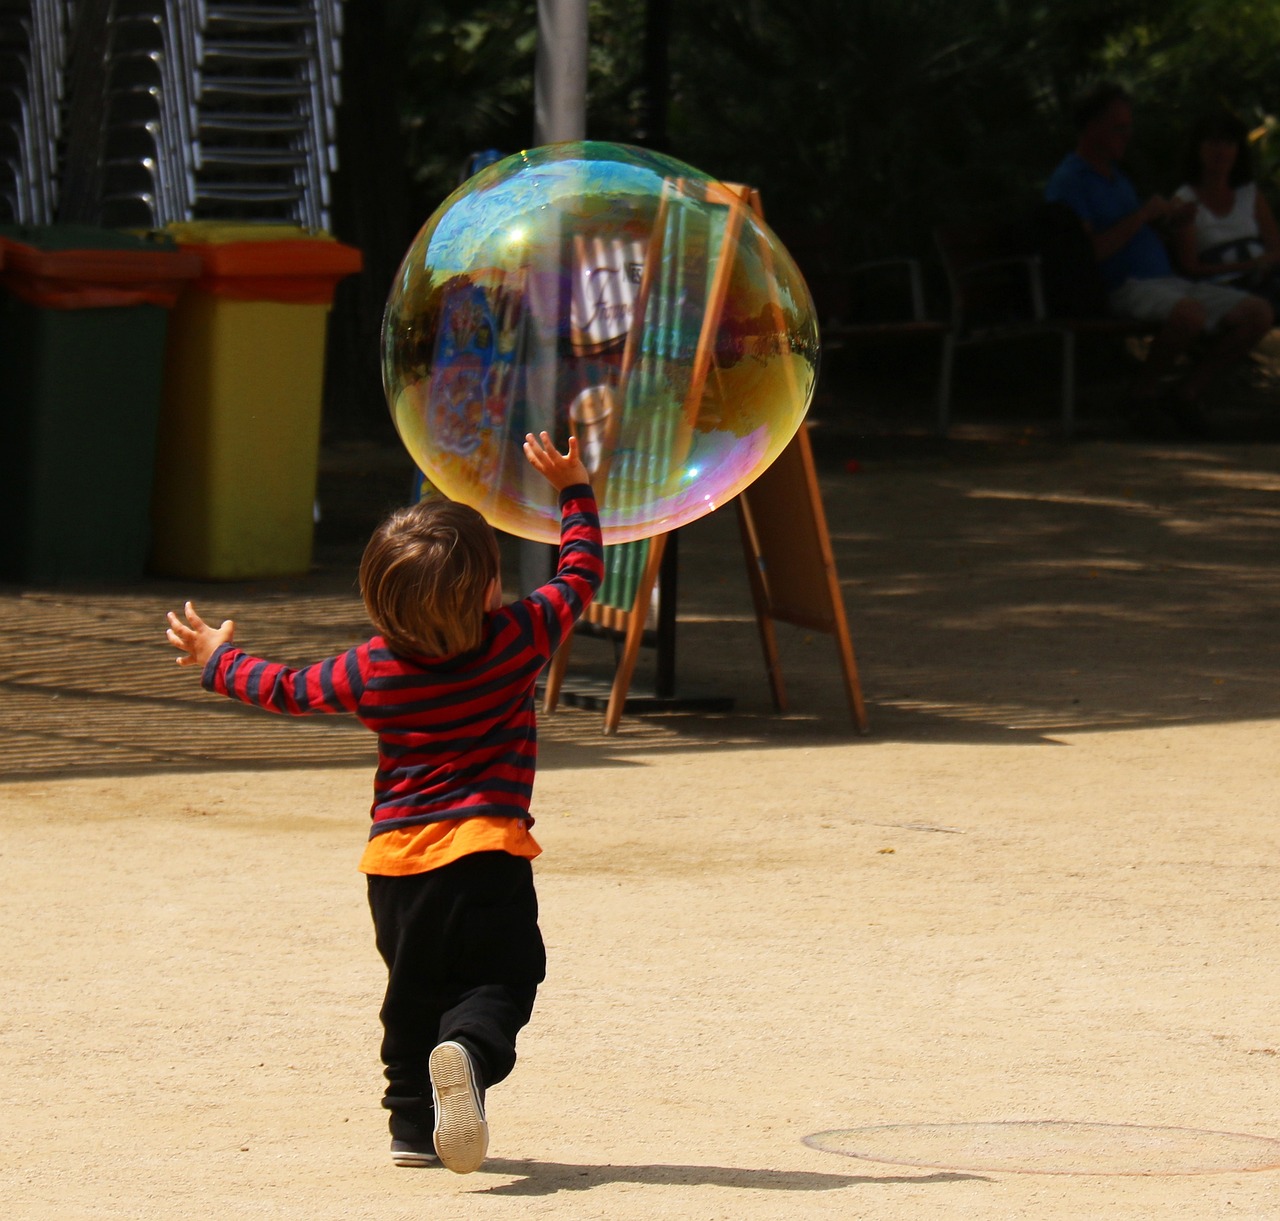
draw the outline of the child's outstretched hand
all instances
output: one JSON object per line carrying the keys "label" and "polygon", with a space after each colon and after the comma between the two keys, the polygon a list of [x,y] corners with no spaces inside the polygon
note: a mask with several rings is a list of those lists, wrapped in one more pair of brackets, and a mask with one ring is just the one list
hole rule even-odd
{"label": "child's outstretched hand", "polygon": [[183,605],[187,623],[183,623],[174,612],[169,612],[167,616],[169,627],[166,632],[166,639],[183,654],[175,660],[179,666],[197,665],[203,667],[215,651],[223,644],[232,642],[234,635],[234,622],[226,619],[217,630],[205,623],[196,612],[193,602],[188,601]]}
{"label": "child's outstretched hand", "polygon": [[562,455],[556,449],[549,434],[544,431],[536,438],[533,433],[526,434],[523,450],[530,464],[540,473],[559,491],[575,485],[589,483],[589,473],[579,457],[577,439],[570,436],[568,454]]}

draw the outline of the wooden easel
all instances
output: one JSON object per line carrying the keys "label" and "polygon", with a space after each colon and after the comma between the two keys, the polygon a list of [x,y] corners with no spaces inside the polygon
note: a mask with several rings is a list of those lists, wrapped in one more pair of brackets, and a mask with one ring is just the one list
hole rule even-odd
{"label": "wooden easel", "polygon": [[[646,253],[644,267],[623,352],[616,398],[624,406],[632,380],[648,377],[651,354],[644,350],[645,312],[651,299],[660,303],[677,300],[686,289],[678,218],[673,216],[669,200],[687,186],[682,179],[669,179],[664,183]],[[688,448],[708,377],[712,374],[715,341],[733,269],[732,256],[744,218],[746,202],[737,192],[729,194],[723,232],[718,239],[720,252],[705,288],[705,305],[682,402],[653,426],[674,454],[680,455]],[[644,554],[643,567],[631,602],[624,606],[613,604],[607,594],[589,605],[583,617],[588,624],[624,634],[622,650],[605,714],[604,732],[614,734],[624,711],[669,533],[661,533],[641,542],[624,544],[635,555]],[[623,413],[617,409],[608,415],[601,462],[591,475],[596,494],[602,501],[610,484],[624,505],[628,491],[628,466],[638,460],[633,452],[620,462],[616,460]],[[563,641],[549,668],[544,696],[544,711],[551,712],[557,706],[572,645],[572,634]],[[682,339],[678,330],[660,333],[659,342],[677,346]],[[617,551],[606,551],[606,570]]]}
{"label": "wooden easel", "polygon": [[[806,423],[774,462],[736,500],[745,559],[774,707],[781,712],[788,707],[774,622],[784,622],[835,636],[852,716],[859,732],[866,733],[868,722],[811,450]],[[584,621],[625,635],[605,714],[604,733],[617,732],[638,659],[654,588],[669,534],[649,538],[647,556],[630,608],[593,601],[584,615]],[[731,257],[717,259],[683,413],[682,426],[691,429],[707,378],[713,370],[714,341],[731,272]],[[663,194],[623,359],[623,385],[635,370],[645,309],[661,257],[667,195]],[[759,192],[750,187],[723,183],[733,197],[722,250],[731,256],[745,205],[764,219]],[[562,643],[549,668],[543,709],[550,713],[557,706],[571,650],[572,633]],[[596,492],[601,495],[610,470],[606,466]]]}
{"label": "wooden easel", "polygon": [[774,706],[781,712],[788,708],[774,623],[783,622],[835,637],[852,718],[860,733],[867,733],[869,726],[809,440],[808,425],[804,423],[784,452],[735,500],[748,574]]}
{"label": "wooden easel", "polygon": [[[598,599],[589,604],[583,616],[585,622],[613,633],[623,633],[622,650],[611,688],[604,719],[604,733],[615,734],[622,716],[638,660],[653,591],[662,562],[668,534],[660,534],[648,540],[647,551],[634,599],[628,609]],[[544,697],[544,712],[553,712],[557,706],[571,651],[574,632],[563,639],[548,669]],[[628,543],[621,546],[643,550],[644,543]]]}

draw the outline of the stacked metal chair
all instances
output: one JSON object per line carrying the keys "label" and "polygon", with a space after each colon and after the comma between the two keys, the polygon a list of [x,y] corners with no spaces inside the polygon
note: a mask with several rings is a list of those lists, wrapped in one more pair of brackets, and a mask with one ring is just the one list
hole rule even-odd
{"label": "stacked metal chair", "polygon": [[341,0],[279,0],[271,5],[232,0],[78,0],[72,43],[63,206],[59,218],[112,226],[153,228],[175,221],[206,219],[285,221],[320,230],[329,228],[329,181],[336,164],[336,113],[340,64]]}
{"label": "stacked metal chair", "polygon": [[70,5],[66,0],[0,0],[0,222],[40,224],[52,221],[56,206],[56,161],[61,129],[63,74]]}

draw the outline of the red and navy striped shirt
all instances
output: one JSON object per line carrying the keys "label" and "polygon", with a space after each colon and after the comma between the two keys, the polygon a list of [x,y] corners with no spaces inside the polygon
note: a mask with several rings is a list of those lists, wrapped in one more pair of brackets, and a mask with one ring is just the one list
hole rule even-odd
{"label": "red and navy striped shirt", "polygon": [[250,656],[231,645],[221,646],[205,665],[203,687],[282,714],[353,713],[378,736],[379,764],[375,778],[371,836],[394,829],[478,815],[528,819],[536,762],[535,680],[597,590],[603,575],[601,534],[594,495],[586,484],[561,492],[561,538],[558,567],[554,578],[525,599],[487,615],[485,640],[476,649],[444,658],[408,657],[392,652],[380,636],[331,659],[296,670]]}

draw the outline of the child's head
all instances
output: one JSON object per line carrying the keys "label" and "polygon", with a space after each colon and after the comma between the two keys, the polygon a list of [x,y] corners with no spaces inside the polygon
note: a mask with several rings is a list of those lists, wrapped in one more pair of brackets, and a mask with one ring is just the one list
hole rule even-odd
{"label": "child's head", "polygon": [[498,605],[500,589],[500,555],[495,532],[475,510],[440,497],[432,497],[412,506],[396,510],[377,528],[366,547],[360,567],[360,589],[372,624],[396,653],[439,657],[472,649],[482,643],[484,614]]}

